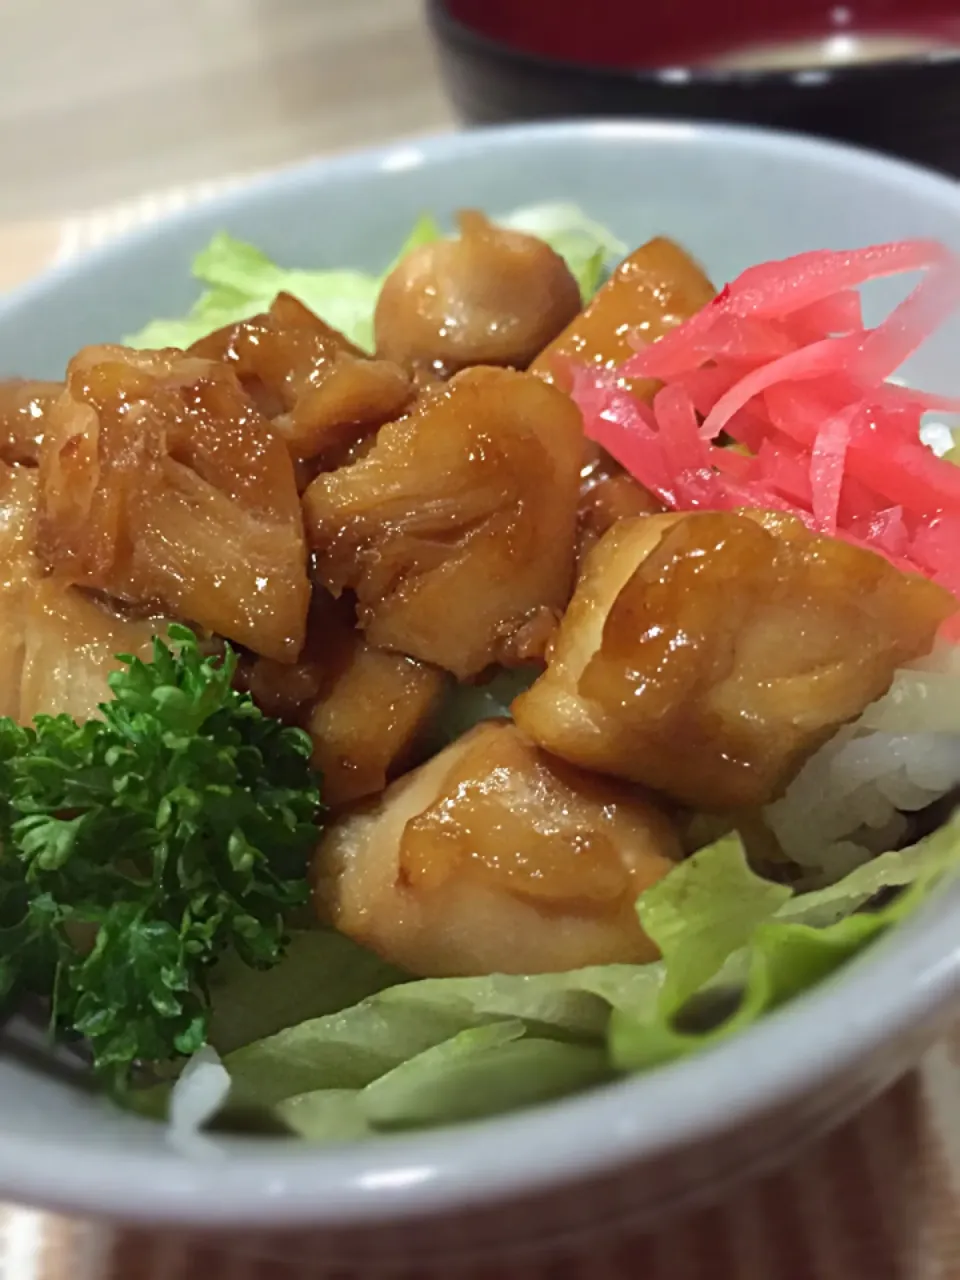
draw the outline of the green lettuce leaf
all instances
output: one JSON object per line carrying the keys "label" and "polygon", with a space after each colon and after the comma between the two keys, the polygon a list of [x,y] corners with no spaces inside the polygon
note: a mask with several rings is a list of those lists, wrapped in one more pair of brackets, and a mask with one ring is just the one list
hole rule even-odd
{"label": "green lettuce leaf", "polygon": [[[612,1006],[639,1017],[656,1002],[663,967],[611,965],[562,974],[418,980],[385,988],[349,1008],[305,1021],[226,1054],[224,1063],[231,1076],[231,1094],[220,1126],[249,1128],[255,1116],[259,1127],[269,1127],[268,1119],[315,1141],[337,1141],[366,1132],[479,1117],[564,1095],[613,1076],[605,1041]],[[169,1085],[142,1092],[136,1104],[141,1113],[163,1114]],[[322,971],[316,971],[317,984],[326,983]]]}
{"label": "green lettuce leaf", "polygon": [[924,894],[916,885],[876,914],[856,914],[822,929],[775,919],[757,927],[744,951],[733,954],[724,970],[731,979],[738,969],[746,969],[744,978],[725,987],[722,982],[702,988],[684,1009],[661,1006],[648,1019],[638,1019],[613,1011],[610,1029],[610,1050],[613,1063],[621,1071],[634,1072],[649,1069],[701,1049],[738,1033],[787,1001],[821,982],[923,900]]}
{"label": "green lettuce leaf", "polygon": [[[385,277],[409,251],[442,238],[443,232],[434,217],[422,214],[386,270],[378,274],[344,268],[312,270],[282,268],[255,247],[220,231],[194,259],[192,272],[205,289],[186,316],[153,321],[124,341],[140,348],[186,347],[217,329],[266,310],[281,290],[292,294],[365,350],[373,350],[373,318],[376,300]],[[626,251],[622,244],[573,205],[553,204],[531,207],[499,220],[503,223],[541,236],[567,261],[586,299],[591,296],[604,278],[606,260]]]}
{"label": "green lettuce leaf", "polygon": [[357,344],[371,350],[373,343],[372,325],[374,309],[381,282],[380,277],[348,269],[309,271],[283,269],[254,247],[223,232],[216,234],[207,247],[198,254],[193,263],[193,275],[207,287],[185,318],[154,321],[124,341],[135,347],[188,346],[216,329],[267,310],[279,292],[289,292]]}
{"label": "green lettuce leaf", "polygon": [[325,1089],[287,1098],[276,1104],[272,1114],[284,1131],[312,1141],[329,1143],[348,1142],[372,1135],[374,1131],[368,1122],[361,1101],[362,1091],[358,1089]]}
{"label": "green lettuce leaf", "polygon": [[386,988],[348,1009],[302,1022],[226,1055],[224,1061],[233,1081],[232,1101],[241,1107],[271,1106],[285,1098],[322,1089],[363,1087],[409,1060],[472,1029],[508,1022],[537,1038],[598,1046],[603,1044],[613,1002],[636,1015],[656,1000],[660,979],[657,966],[605,966],[568,973],[524,976],[502,975],[460,979],[426,979]]}
{"label": "green lettuce leaf", "polygon": [[560,1097],[610,1078],[612,1074],[606,1052],[601,1045],[584,1045],[526,1035],[526,1025],[520,1019],[469,1029],[407,1062],[365,1087],[361,1103],[368,1124],[381,1130],[450,1123],[489,1116]]}
{"label": "green lettuce leaf", "polygon": [[[920,904],[945,873],[960,864],[960,816],[955,815],[947,825],[912,847],[884,854],[827,888],[784,898],[770,892],[774,887],[754,874],[728,836],[681,865],[640,899],[637,909],[651,937],[662,949],[665,974],[657,1004],[639,1016],[614,1008],[610,1026],[610,1052],[615,1066],[621,1071],[644,1071],[737,1033],[798,994],[818,984]],[[873,911],[870,902],[892,890],[901,890]]]}
{"label": "green lettuce leaf", "polygon": [[390,986],[409,981],[409,976],[343,935],[329,929],[294,930],[284,957],[276,967],[266,970],[253,970],[231,953],[218,963],[209,980],[211,1014],[207,1040],[223,1055],[296,1024],[343,1010]]}
{"label": "green lettuce leaf", "polygon": [[[763,879],[749,869],[737,838],[725,837],[682,864],[640,898],[637,911],[664,958],[645,966],[609,965],[562,974],[410,980],[364,953],[365,978],[347,979],[347,970],[360,959],[346,942],[339,962],[332,935],[296,940],[292,959],[305,965],[300,993],[270,1017],[288,1016],[315,1000],[323,1013],[225,1054],[232,1083],[227,1125],[258,1115],[312,1141],[343,1141],[397,1128],[439,1124],[491,1115],[572,1093],[621,1073],[650,1069],[730,1037],[830,975],[923,901],[942,876],[960,863],[960,818],[957,814],[944,828],[912,847],[880,856],[831,887],[800,895]],[[332,1010],[331,1004],[347,1000],[353,980],[377,989],[349,1007]],[[322,966],[343,963],[342,977],[332,979]],[[306,967],[320,993],[310,993]],[[298,988],[292,970],[282,981]],[[280,981],[282,968],[262,980]]]}
{"label": "green lettuce leaf", "polygon": [[731,953],[748,942],[756,926],[770,917],[793,896],[790,888],[759,877],[750,869],[739,836],[728,836],[694,855],[642,895],[636,907],[646,934],[657,943],[663,958],[666,974],[661,996],[662,1007],[679,1008],[713,976]]}
{"label": "green lettuce leaf", "polygon": [[307,1139],[326,1142],[352,1140],[375,1133],[479,1119],[559,1098],[609,1080],[612,1075],[607,1053],[601,1045],[590,1046],[527,1036],[522,1022],[505,1021],[469,1029],[411,1059],[360,1090],[324,1089],[286,1099],[277,1104],[272,1113],[289,1131]]}
{"label": "green lettuce leaf", "polygon": [[835,884],[810,892],[794,895],[776,914],[779,920],[823,928],[849,918],[853,913],[869,906],[872,900],[890,891],[915,886],[919,897],[923,897],[944,875],[960,866],[960,808],[943,826],[912,846],[883,854],[855,869]]}
{"label": "green lettuce leaf", "polygon": [[501,219],[502,224],[537,236],[546,241],[566,262],[579,284],[584,302],[590,299],[607,277],[607,264],[612,259],[623,258],[628,247],[602,225],[587,217],[576,205],[560,202],[551,202],[523,208]]}

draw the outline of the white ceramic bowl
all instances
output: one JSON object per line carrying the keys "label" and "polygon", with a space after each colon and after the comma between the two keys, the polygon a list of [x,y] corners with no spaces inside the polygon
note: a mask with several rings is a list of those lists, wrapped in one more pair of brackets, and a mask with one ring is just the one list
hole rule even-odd
{"label": "white ceramic bowl", "polygon": [[[696,1058],[571,1100],[491,1122],[320,1150],[277,1140],[223,1139],[220,1159],[189,1160],[167,1147],[162,1129],[114,1111],[98,1098],[33,1072],[25,1064],[0,1058],[0,1196],[123,1220],[259,1231],[298,1226],[321,1234],[312,1245],[326,1261],[429,1256],[443,1275],[444,1259],[494,1246],[533,1247],[565,1236],[637,1226],[730,1184],[732,1178],[788,1157],[797,1144],[835,1123],[910,1066],[942,1026],[960,989],[960,889],[954,889],[837,977],[747,1033]],[[0,303],[0,372],[56,376],[76,347],[133,331],[150,317],[181,312],[191,299],[189,259],[216,229],[227,228],[290,264],[382,266],[419,213],[476,204],[494,212],[550,197],[575,200],[632,244],[664,231],[684,243],[722,280],[753,262],[814,248],[838,248],[914,235],[938,236],[960,250],[960,188],[945,179],[872,155],[804,139],[737,129],[682,125],[584,123],[533,126],[464,134],[316,163],[275,176],[171,220],[50,275]],[[960,328],[933,341],[915,363],[915,374],[939,389],[960,391]]]}

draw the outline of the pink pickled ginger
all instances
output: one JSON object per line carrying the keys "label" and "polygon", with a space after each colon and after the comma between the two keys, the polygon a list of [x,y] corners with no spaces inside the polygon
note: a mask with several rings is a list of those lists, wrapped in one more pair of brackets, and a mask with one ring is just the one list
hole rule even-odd
{"label": "pink pickled ginger", "polygon": [[[847,252],[810,252],[748,269],[691,319],[612,370],[570,364],[571,391],[583,414],[587,435],[613,455],[633,476],[671,508],[720,510],[748,507],[790,511],[812,529],[871,549],[904,568],[936,580],[960,597],[960,468],[936,457],[920,440],[921,417],[928,411],[960,412],[960,401],[915,391],[886,381],[915,349],[960,305],[960,259],[935,241],[915,240]],[[914,291],[875,328],[864,328],[858,287],[870,280],[922,268],[926,274]],[[663,384],[650,406],[631,397],[622,378],[651,377]],[[747,455],[717,443],[721,433],[746,448]]]}

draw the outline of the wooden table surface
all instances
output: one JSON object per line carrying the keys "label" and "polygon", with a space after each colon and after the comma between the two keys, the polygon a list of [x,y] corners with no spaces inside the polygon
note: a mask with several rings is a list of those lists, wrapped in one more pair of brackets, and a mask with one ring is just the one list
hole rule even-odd
{"label": "wooden table surface", "polygon": [[451,121],[440,87],[419,0],[0,0],[0,223],[29,224],[21,233],[29,239],[36,225],[155,191],[275,166],[321,152],[429,130]]}

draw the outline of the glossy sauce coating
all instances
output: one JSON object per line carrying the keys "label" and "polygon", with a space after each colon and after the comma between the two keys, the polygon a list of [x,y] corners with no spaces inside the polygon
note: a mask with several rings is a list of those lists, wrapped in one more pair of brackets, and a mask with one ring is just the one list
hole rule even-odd
{"label": "glossy sauce coating", "polygon": [[553,971],[600,963],[641,961],[655,957],[654,949],[641,930],[633,905],[637,894],[668,872],[681,851],[672,823],[653,802],[622,785],[599,779],[548,757],[505,720],[480,725],[421,768],[391,786],[376,804],[339,820],[326,834],[316,857],[318,905],[340,929],[415,973],[426,975]]}
{"label": "glossy sauce coating", "polygon": [[41,714],[67,714],[80,722],[96,715],[99,704],[109,699],[108,675],[119,668],[118,653],[151,660],[154,636],[165,634],[169,620],[161,617],[125,618],[110,610],[104,603],[51,577],[38,583],[28,608],[19,718],[25,725]]}
{"label": "glossy sauce coating", "polygon": [[82,721],[96,713],[97,706],[109,696],[107,677],[118,666],[116,654],[124,653],[147,658],[151,652],[153,635],[165,631],[166,621],[156,618],[134,621],[121,618],[98,602],[56,578],[45,578],[33,550],[39,477],[36,469],[0,464],[0,673],[0,713],[27,725],[38,714],[67,714]]}
{"label": "glossy sauce coating", "polygon": [[20,718],[20,690],[25,648],[26,611],[40,576],[40,566],[33,553],[37,491],[37,471],[0,463],[0,674],[0,716]]}
{"label": "glossy sauce coating", "polygon": [[306,644],[299,662],[292,667],[266,659],[257,659],[245,675],[244,684],[262,710],[305,729],[314,741],[313,762],[322,775],[324,803],[332,809],[383,790],[389,780],[421,761],[427,733],[433,724],[451,680],[444,672],[405,657],[373,648],[358,630],[347,601],[335,601],[319,589],[315,590]]}
{"label": "glossy sauce coating", "polygon": [[518,725],[542,746],[584,767],[645,784],[689,806],[709,811],[761,805],[775,798],[811,752],[888,688],[895,668],[929,650],[940,625],[957,607],[950,594],[925,579],[908,577],[876,555],[832,539],[813,536],[793,517],[755,512],[662,515],[618,522],[588,555],[575,596],[561,624],[545,675],[512,705]]}
{"label": "glossy sauce coating", "polygon": [[[671,240],[659,236],[642,246],[623,261],[587,305],[556,338],[539,353],[530,370],[549,380],[563,379],[562,362],[565,358],[607,369],[618,366],[636,352],[637,345],[655,341],[705,306],[715,295],[714,287],[695,261]],[[651,399],[657,385],[649,380],[623,379],[622,385],[641,399]]]}
{"label": "glossy sauce coating", "polygon": [[63,389],[62,383],[21,379],[0,380],[0,460],[8,464],[37,465],[43,434],[45,417]]}
{"label": "glossy sauce coating", "polygon": [[374,446],[358,463],[318,477],[304,494],[304,515],[319,580],[337,596],[348,588],[357,594],[359,621],[371,643],[443,667],[464,680],[498,661],[516,658],[510,641],[540,610],[561,610],[567,604],[573,581],[575,528],[582,436],[579,412],[566,396],[529,374],[479,367],[456,376],[444,390],[425,397],[409,415],[380,429]]}
{"label": "glossy sauce coating", "polygon": [[538,238],[492,224],[483,214],[468,210],[459,215],[460,237],[422,246],[405,256],[385,281],[376,306],[375,327],[377,355],[402,365],[411,373],[444,378],[471,365],[499,365],[523,369],[578,313],[581,303],[579,286],[562,258]]}
{"label": "glossy sauce coating", "polygon": [[[697,312],[715,296],[714,287],[693,259],[674,242],[660,236],[643,245],[621,262],[597,293],[558,336],[539,353],[529,369],[546,380],[566,387],[568,375],[563,362],[570,360],[611,370],[632,356],[639,345],[655,341]],[[579,514],[578,555],[580,559],[618,519],[663,511],[663,505],[592,440],[585,441],[582,493]],[[621,385],[633,395],[650,401],[658,385],[650,380],[621,378]]]}
{"label": "glossy sauce coating", "polygon": [[414,386],[398,364],[373,359],[289,294],[280,293],[268,312],[221,330],[194,344],[189,353],[226,363],[280,434],[297,463],[316,460],[321,468],[336,464],[354,444],[383,423],[397,417],[413,398]]}
{"label": "glossy sauce coating", "polygon": [[581,475],[581,485],[578,509],[578,562],[582,564],[584,556],[608,530],[620,520],[636,516],[662,513],[665,509],[661,501],[635,479],[600,446],[590,440],[586,440]]}
{"label": "glossy sauce coating", "polygon": [[301,512],[290,458],[285,446],[225,366],[175,351],[138,353],[118,346],[84,349],[68,366],[67,389],[50,411],[41,456],[37,551],[44,564],[65,582],[99,590],[122,600],[149,605],[280,660],[295,660],[303,644],[309,595]]}

